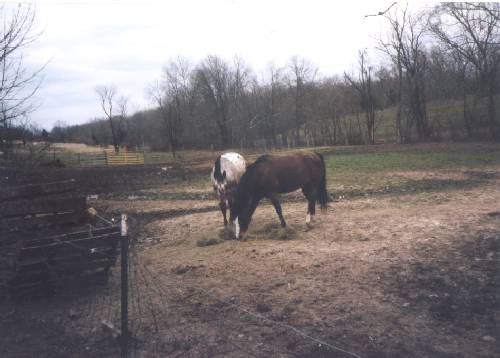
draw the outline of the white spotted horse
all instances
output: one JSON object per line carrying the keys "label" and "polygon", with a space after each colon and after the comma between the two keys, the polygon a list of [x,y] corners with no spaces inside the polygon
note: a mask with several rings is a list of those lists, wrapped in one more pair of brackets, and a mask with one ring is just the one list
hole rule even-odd
{"label": "white spotted horse", "polygon": [[211,178],[214,190],[219,198],[219,206],[222,212],[224,220],[224,226],[227,226],[228,222],[226,215],[227,209],[229,207],[230,217],[230,221],[234,221],[232,208],[233,206],[234,196],[239,182],[246,169],[246,163],[244,158],[239,153],[229,152],[219,156],[216,160],[211,174]]}

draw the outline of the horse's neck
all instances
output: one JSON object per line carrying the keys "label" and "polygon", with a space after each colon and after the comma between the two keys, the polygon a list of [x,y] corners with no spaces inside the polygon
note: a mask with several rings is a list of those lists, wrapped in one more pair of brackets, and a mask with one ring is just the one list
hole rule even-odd
{"label": "horse's neck", "polygon": [[250,197],[254,200],[256,197],[258,193],[257,183],[258,179],[258,173],[254,170],[249,176],[246,184],[247,184],[245,189]]}

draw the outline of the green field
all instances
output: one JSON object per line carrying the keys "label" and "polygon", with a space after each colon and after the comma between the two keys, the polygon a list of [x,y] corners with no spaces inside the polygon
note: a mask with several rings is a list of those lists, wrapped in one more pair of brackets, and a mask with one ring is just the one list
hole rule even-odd
{"label": "green field", "polygon": [[[331,190],[340,191],[348,189],[375,191],[388,186],[392,187],[409,188],[413,185],[417,187],[422,183],[433,184],[427,179],[413,179],[404,174],[408,172],[455,172],[459,171],[472,172],[479,168],[483,169],[492,166],[500,165],[500,146],[492,145],[454,144],[436,146],[424,145],[410,147],[396,146],[391,151],[364,153],[330,153],[325,156],[329,186]],[[452,180],[444,181],[434,180],[440,187],[453,186],[457,182]]]}
{"label": "green field", "polygon": [[481,148],[462,148],[456,149],[450,146],[450,149],[420,150],[400,152],[350,154],[331,154],[326,156],[326,165],[329,176],[352,174],[354,181],[357,174],[366,173],[375,173],[395,171],[407,171],[426,170],[447,169],[461,167],[466,167],[473,168],[488,165],[496,165],[500,164],[500,147]]}
{"label": "green field", "polygon": [[[486,171],[500,165],[500,145],[484,143],[429,143],[414,145],[392,145],[327,147],[315,148],[324,154],[327,172],[328,190],[334,197],[392,193],[396,194],[404,192],[438,190],[458,189],[481,184]],[[148,198],[159,200],[211,199],[213,193],[209,176],[212,160],[207,158],[204,161],[204,169],[184,178],[171,179],[161,187],[151,186],[142,190]],[[254,161],[257,155],[244,152],[249,163]],[[186,160],[183,165],[187,169],[193,166],[191,160]],[[199,166],[199,160],[193,161]]]}

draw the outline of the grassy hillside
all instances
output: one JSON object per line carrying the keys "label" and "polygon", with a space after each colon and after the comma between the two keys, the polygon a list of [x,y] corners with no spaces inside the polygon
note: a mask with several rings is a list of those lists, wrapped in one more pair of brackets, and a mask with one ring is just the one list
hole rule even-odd
{"label": "grassy hillside", "polygon": [[[427,114],[430,125],[433,131],[433,138],[447,140],[462,139],[466,137],[463,107],[463,101],[458,99],[447,99],[432,101],[427,103]],[[377,142],[396,142],[396,129],[395,125],[396,113],[396,107],[391,107],[377,112],[377,126],[375,136]],[[467,99],[468,110],[478,136],[488,138],[487,127],[487,114],[486,99],[479,100],[476,105],[475,111],[472,111],[473,100],[472,96]],[[350,115],[341,119],[345,128],[349,121],[357,125],[356,115]],[[360,120],[363,132],[365,131],[363,114],[360,114]],[[497,103],[500,103],[500,96],[497,96]]]}

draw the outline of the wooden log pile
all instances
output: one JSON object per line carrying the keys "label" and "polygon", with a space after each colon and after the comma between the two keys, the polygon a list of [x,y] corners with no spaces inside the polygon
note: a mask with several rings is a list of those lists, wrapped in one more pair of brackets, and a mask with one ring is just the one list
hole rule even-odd
{"label": "wooden log pile", "polygon": [[94,215],[89,215],[85,196],[76,193],[77,183],[73,180],[59,182],[29,185],[0,189],[0,294],[5,293],[15,296],[37,293],[52,294],[69,282],[89,282],[89,278],[98,276],[106,278],[110,268],[116,261],[120,239],[120,226],[97,223]]}

